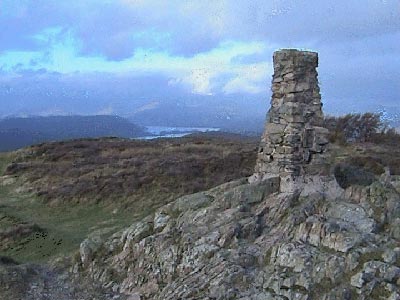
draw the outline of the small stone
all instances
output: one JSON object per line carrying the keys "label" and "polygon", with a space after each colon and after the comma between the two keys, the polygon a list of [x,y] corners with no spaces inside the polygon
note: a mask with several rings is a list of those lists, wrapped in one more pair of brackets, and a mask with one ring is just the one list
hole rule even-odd
{"label": "small stone", "polygon": [[268,125],[267,123],[265,130],[270,134],[282,134],[284,132],[286,125],[270,123]]}
{"label": "small stone", "polygon": [[171,218],[170,217],[170,216],[162,212],[158,212],[155,214],[154,221],[154,230],[157,231],[161,231],[168,223]]}
{"label": "small stone", "polygon": [[397,248],[393,249],[389,249],[385,250],[385,251],[382,255],[383,260],[387,263],[391,263],[392,264],[396,262],[400,257],[400,248]]}
{"label": "small stone", "polygon": [[358,288],[362,288],[365,282],[363,276],[365,275],[361,272],[360,272],[351,277],[351,282],[350,280],[351,285]]}

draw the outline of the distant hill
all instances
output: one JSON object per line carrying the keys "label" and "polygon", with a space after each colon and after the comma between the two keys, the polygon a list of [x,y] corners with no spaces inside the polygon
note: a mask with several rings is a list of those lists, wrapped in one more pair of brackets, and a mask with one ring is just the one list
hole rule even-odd
{"label": "distant hill", "polygon": [[116,116],[97,115],[99,116],[59,116],[39,117],[17,118],[9,118],[0,120],[0,151],[8,151],[17,149],[26,146],[47,141],[55,141],[82,138],[92,138],[110,136],[128,138],[142,136],[147,134],[144,128],[136,125],[126,119]]}
{"label": "distant hill", "polygon": [[219,128],[224,131],[246,134],[250,132],[256,132],[261,135],[265,118],[265,113],[261,105],[255,105],[259,103],[254,100],[250,106],[248,102],[241,101],[233,98],[228,101],[217,101],[214,99],[202,98],[197,101],[192,100],[182,101],[174,103],[169,101],[153,103],[150,103],[131,113],[122,114],[123,116],[135,121],[137,123],[146,126],[186,127],[208,127]]}

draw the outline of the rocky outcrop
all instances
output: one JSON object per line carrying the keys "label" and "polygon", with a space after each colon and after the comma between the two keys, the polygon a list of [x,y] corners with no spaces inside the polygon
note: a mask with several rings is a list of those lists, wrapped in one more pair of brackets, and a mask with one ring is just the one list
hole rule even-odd
{"label": "rocky outcrop", "polygon": [[159,299],[191,299],[214,300],[237,299],[245,300],[378,299],[400,299],[400,198],[396,179],[388,174],[378,179],[374,177],[362,186],[351,184],[344,189],[338,185],[333,174],[328,173],[326,130],[321,127],[322,113],[316,75],[317,57],[316,53],[285,50],[274,54],[273,99],[260,149],[256,170],[250,181],[246,178],[224,184],[208,191],[182,197],[163,207],[102,243],[94,243],[90,240],[83,242],[80,254],[71,270],[75,276],[89,278],[95,283],[136,300]]}
{"label": "rocky outcrop", "polygon": [[92,285],[86,284],[83,280],[75,281],[71,280],[70,276],[64,271],[45,266],[30,264],[18,264],[7,258],[0,257],[0,300],[82,300],[86,299],[95,300],[107,300],[112,299],[127,300],[128,296],[113,293]]}
{"label": "rocky outcrop", "polygon": [[260,183],[250,185],[243,180],[226,184],[209,191],[183,197],[160,209],[156,213],[124,230],[115,234],[93,253],[89,262],[84,254],[71,271],[76,274],[85,275],[103,286],[138,299],[316,299],[400,299],[400,250],[399,246],[400,212],[400,196],[394,188],[378,181],[367,187],[350,186],[340,198],[333,199],[317,193],[303,197],[299,194],[281,193]]}

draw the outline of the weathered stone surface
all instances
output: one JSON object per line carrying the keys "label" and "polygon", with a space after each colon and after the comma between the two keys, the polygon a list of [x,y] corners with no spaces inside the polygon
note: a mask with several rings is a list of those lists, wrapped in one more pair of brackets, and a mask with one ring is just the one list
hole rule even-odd
{"label": "weathered stone surface", "polygon": [[197,299],[206,300],[240,299],[245,300],[275,300],[400,299],[400,196],[390,176],[375,178],[361,186],[349,184],[344,191],[333,176],[326,176],[327,146],[326,129],[319,126],[322,113],[316,76],[317,57],[316,53],[284,50],[277,52],[274,57],[273,102],[258,156],[256,171],[250,183],[245,179],[227,183],[208,191],[182,197],[161,208],[143,220],[116,234],[99,247],[87,247],[84,241],[82,254],[72,269],[104,287],[136,299],[147,300]]}
{"label": "weathered stone surface", "polygon": [[[316,192],[324,189],[312,188],[308,191],[298,191],[294,193],[280,193],[264,183],[249,184],[239,180],[205,192],[183,197],[157,211],[154,215],[134,224],[123,232],[116,234],[93,252],[89,261],[82,258],[75,269],[81,269],[93,280],[116,291],[142,299],[340,299],[378,299],[376,295],[385,295],[386,299],[395,299],[400,292],[399,239],[389,235],[392,227],[391,219],[378,217],[382,214],[387,216],[392,206],[388,204],[388,194],[393,201],[400,202],[399,196],[393,187],[378,182],[351,194],[347,191],[341,194]],[[323,185],[323,181],[314,180],[316,185]]]}
{"label": "weathered stone surface", "polygon": [[316,67],[318,66],[318,58],[317,53],[305,51],[291,50],[282,50],[274,53],[274,73],[272,81],[272,92],[271,107],[268,113],[265,129],[260,146],[259,153],[254,175],[249,180],[251,182],[264,180],[268,174],[275,174],[283,177],[292,176],[321,175],[327,175],[327,158],[325,154],[328,142],[328,130],[320,127],[323,117],[321,99],[319,91]]}
{"label": "weathered stone surface", "polygon": [[73,280],[64,269],[59,266],[56,268],[44,265],[32,264],[20,264],[8,262],[4,263],[0,257],[0,299],[3,300],[64,300],[78,299],[103,300],[126,300],[127,296],[115,293],[111,291],[105,290],[93,285],[89,284],[81,277],[77,280]]}
{"label": "weathered stone surface", "polygon": [[16,178],[8,175],[4,175],[6,176],[1,176],[0,179],[0,186],[5,186],[14,184],[16,182]]}
{"label": "weathered stone surface", "polygon": [[157,211],[154,218],[154,230],[156,231],[160,231],[166,227],[170,218],[170,216],[164,212],[162,211]]}

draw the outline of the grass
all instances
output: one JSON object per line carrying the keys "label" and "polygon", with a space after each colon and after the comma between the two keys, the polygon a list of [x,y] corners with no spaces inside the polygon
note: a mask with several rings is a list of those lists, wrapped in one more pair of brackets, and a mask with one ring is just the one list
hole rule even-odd
{"label": "grass", "polygon": [[[90,234],[98,230],[108,230],[108,235],[150,214],[159,207],[183,195],[209,189],[223,183],[252,174],[257,152],[258,140],[247,140],[200,136],[176,139],[149,141],[134,141],[114,139],[81,140],[42,144],[11,153],[0,153],[0,176],[5,173],[16,177],[17,181],[12,185],[0,186],[0,232],[22,224],[35,224],[41,229],[15,238],[11,246],[0,251],[0,256],[5,255],[21,262],[44,262],[57,257],[72,254],[79,248],[79,244]],[[353,144],[345,146],[333,145],[332,166],[340,162],[353,164],[379,174],[384,166],[400,169],[400,151],[386,146]],[[17,188],[22,186],[33,192],[16,192]],[[0,246],[2,241],[0,233]]]}
{"label": "grass", "polygon": [[4,173],[7,166],[11,160],[11,154],[7,152],[0,152],[0,176]]}
{"label": "grass", "polygon": [[[134,219],[141,217],[124,211],[114,212],[103,206],[95,204],[87,206],[80,206],[62,205],[54,207],[49,206],[35,195],[25,193],[23,194],[14,192],[19,183],[12,185],[0,186],[0,229],[6,229],[19,224],[37,224],[43,231],[32,232],[29,236],[15,239],[15,242],[8,248],[0,252],[0,256],[6,256],[11,257],[19,262],[33,262],[35,263],[44,262],[61,255],[63,256],[71,254],[78,249],[80,243],[92,232],[103,229],[111,229],[109,234],[132,223]],[[11,155],[2,153],[0,156],[0,170],[3,174],[6,165],[10,162]]]}
{"label": "grass", "polygon": [[127,208],[132,207],[136,209],[136,205],[144,199],[149,202],[156,203],[170,197],[174,198],[208,189],[228,181],[252,175],[256,157],[256,145],[253,141],[249,142],[239,142],[221,138],[194,138],[146,141],[136,141],[116,139],[82,140],[37,145],[20,151],[14,159],[16,163],[7,168],[7,174],[24,178],[24,186],[28,186],[39,196],[53,205],[61,203],[68,203],[72,204],[83,203],[88,204],[101,202],[113,206],[121,204]]}
{"label": "grass", "polygon": [[333,166],[339,163],[342,163],[363,169],[376,175],[384,174],[384,168],[388,166],[392,175],[400,175],[400,148],[397,146],[393,146],[389,144],[358,143],[353,143],[345,145],[331,144],[332,151],[331,160]]}
{"label": "grass", "polygon": [[[0,187],[0,229],[13,228],[18,225],[35,224],[41,229],[14,238],[11,245],[0,251],[0,256],[8,256],[20,262],[45,262],[57,257],[74,254],[87,236],[96,231],[108,230],[104,238],[113,233],[152,213],[155,209],[183,195],[207,189],[225,182],[252,174],[256,154],[254,141],[235,141],[218,137],[214,138],[195,137],[189,138],[151,141],[147,142],[116,139],[81,140],[42,144],[8,154],[0,153],[0,173],[18,178],[14,184]],[[16,192],[17,188],[22,186],[24,192]]]}
{"label": "grass", "polygon": [[32,195],[15,195],[9,187],[2,187],[0,199],[0,213],[8,216],[23,223],[30,223],[37,224],[44,232],[34,232],[30,236],[21,238],[11,247],[0,253],[0,255],[8,256],[20,262],[43,262],[60,255],[67,255],[71,254],[78,249],[80,243],[92,232],[103,229],[110,229],[110,234],[130,224],[135,218],[129,213],[121,212],[113,213],[108,209],[99,205],[93,205],[81,207],[64,205],[55,207],[50,207]]}

